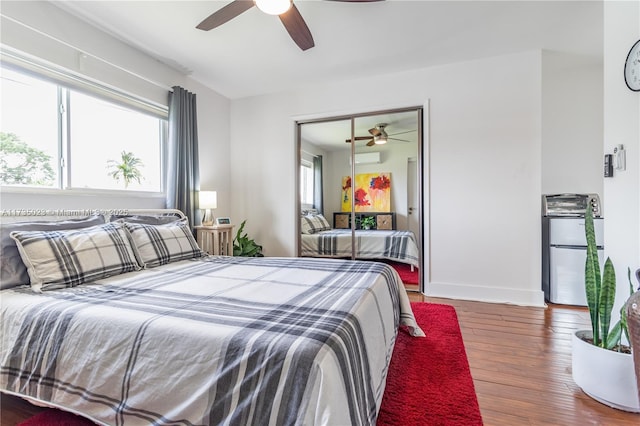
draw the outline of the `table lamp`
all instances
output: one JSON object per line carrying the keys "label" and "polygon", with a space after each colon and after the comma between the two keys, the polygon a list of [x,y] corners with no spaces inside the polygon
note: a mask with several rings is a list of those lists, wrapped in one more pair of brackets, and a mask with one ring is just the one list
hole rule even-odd
{"label": "table lamp", "polygon": [[214,224],[214,219],[212,214],[212,210],[217,208],[217,191],[199,191],[199,208],[205,210],[205,214],[201,224],[205,226],[210,226]]}

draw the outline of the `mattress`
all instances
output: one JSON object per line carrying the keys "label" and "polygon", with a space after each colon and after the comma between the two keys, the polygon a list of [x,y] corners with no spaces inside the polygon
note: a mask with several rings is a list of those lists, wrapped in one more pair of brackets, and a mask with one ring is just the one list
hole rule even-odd
{"label": "mattress", "polygon": [[0,390],[81,414],[103,425],[173,424],[308,425],[374,425],[384,391],[386,375],[397,333],[404,328],[415,336],[424,335],[415,322],[406,293],[394,269],[382,263],[339,260],[296,258],[243,258],[210,256],[111,277],[80,286],[35,293],[25,286],[1,291]]}

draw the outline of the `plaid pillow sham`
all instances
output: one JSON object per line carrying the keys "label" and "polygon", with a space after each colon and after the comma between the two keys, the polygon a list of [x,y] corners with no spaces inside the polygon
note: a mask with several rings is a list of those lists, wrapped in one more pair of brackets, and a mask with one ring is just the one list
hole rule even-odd
{"label": "plaid pillow sham", "polygon": [[141,269],[128,232],[123,224],[114,223],[100,225],[76,230],[54,231],[14,231],[9,235],[15,241],[30,278],[32,290],[37,292],[74,286],[107,277]]}
{"label": "plaid pillow sham", "polygon": [[130,232],[140,258],[145,267],[150,268],[181,260],[197,258],[204,256],[193,236],[186,219],[181,219],[167,224],[157,225],[125,222],[125,225]]}
{"label": "plaid pillow sham", "polygon": [[61,221],[37,222],[19,222],[3,224],[0,225],[0,289],[10,288],[30,283],[30,279],[28,274],[27,269],[22,260],[15,241],[10,236],[12,232],[39,231],[60,231],[84,228],[100,225],[105,223],[103,215],[93,215],[88,217],[69,219]]}
{"label": "plaid pillow sham", "polygon": [[332,229],[326,218],[320,214],[316,215],[307,215],[301,217],[301,232],[304,234],[313,234],[322,231]]}

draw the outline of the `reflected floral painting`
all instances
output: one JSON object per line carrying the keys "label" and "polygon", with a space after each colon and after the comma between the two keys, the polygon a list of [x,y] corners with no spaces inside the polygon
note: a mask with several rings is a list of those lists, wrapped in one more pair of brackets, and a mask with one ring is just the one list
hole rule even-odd
{"label": "reflected floral painting", "polygon": [[[365,173],[355,175],[355,184],[354,188],[355,208],[356,212],[391,212],[391,180],[390,173]],[[351,196],[352,180],[350,176],[346,176],[342,178],[342,192],[341,190],[342,211],[347,212],[351,211]]]}

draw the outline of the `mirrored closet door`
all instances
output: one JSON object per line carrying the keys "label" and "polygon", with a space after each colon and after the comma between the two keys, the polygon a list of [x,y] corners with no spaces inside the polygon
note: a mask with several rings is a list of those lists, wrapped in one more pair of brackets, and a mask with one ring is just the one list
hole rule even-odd
{"label": "mirrored closet door", "polygon": [[298,195],[297,208],[299,212],[298,256],[377,260],[392,264],[399,272],[409,290],[422,290],[422,230],[422,147],[423,143],[422,108],[411,108],[297,122],[298,148]]}

